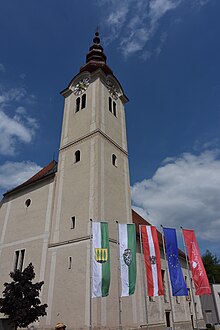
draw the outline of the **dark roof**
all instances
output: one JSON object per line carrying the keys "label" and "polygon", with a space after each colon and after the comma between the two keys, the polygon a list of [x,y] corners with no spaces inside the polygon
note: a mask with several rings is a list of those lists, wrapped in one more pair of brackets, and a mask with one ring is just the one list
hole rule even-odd
{"label": "dark roof", "polygon": [[107,58],[101,45],[99,34],[100,33],[96,32],[94,37],[92,46],[90,47],[89,51],[86,56],[86,64],[80,68],[80,72],[88,71],[90,73],[97,70],[99,68],[101,68],[105,73],[106,74],[113,74],[112,70],[110,68],[106,63]]}
{"label": "dark roof", "polygon": [[57,162],[54,160],[52,161],[38,172],[33,176],[29,179],[20,185],[7,192],[3,194],[3,196],[7,196],[7,195],[15,192],[39,181],[47,177],[52,174],[55,174],[57,170]]}
{"label": "dark roof", "polygon": [[101,43],[98,31],[97,33],[96,31],[94,39],[93,37],[93,42],[86,56],[86,63],[80,68],[80,72],[76,75],[74,77],[70,82],[67,88],[66,88],[59,93],[64,96],[67,95],[72,92],[70,88],[73,82],[81,73],[86,72],[92,73],[100,69],[104,72],[106,76],[111,75],[116,81],[121,89],[122,92],[124,97],[124,102],[128,102],[129,100],[126,95],[125,95],[122,87],[120,83],[113,73],[112,69],[107,65],[107,57],[104,52],[104,50],[101,44]]}

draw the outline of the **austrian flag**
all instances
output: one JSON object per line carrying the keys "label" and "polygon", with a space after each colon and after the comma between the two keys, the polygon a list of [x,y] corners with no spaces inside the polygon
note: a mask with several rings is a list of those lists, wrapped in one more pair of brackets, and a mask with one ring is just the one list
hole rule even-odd
{"label": "austrian flag", "polygon": [[158,296],[164,294],[163,289],[161,267],[160,250],[158,240],[157,231],[155,226],[145,226],[141,225],[141,232],[145,263],[146,271],[147,282],[148,296]]}

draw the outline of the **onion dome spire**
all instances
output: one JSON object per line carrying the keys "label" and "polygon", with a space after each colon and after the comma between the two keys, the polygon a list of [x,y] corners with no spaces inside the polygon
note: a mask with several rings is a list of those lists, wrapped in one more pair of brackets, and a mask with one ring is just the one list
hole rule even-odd
{"label": "onion dome spire", "polygon": [[100,41],[99,32],[97,32],[96,31],[95,36],[93,39],[93,43],[89,49],[89,51],[86,56],[86,63],[82,68],[81,66],[80,72],[89,71],[90,73],[100,68],[107,74],[113,74],[112,70],[107,66],[106,62],[107,58],[105,54],[104,53],[103,47],[101,45]]}

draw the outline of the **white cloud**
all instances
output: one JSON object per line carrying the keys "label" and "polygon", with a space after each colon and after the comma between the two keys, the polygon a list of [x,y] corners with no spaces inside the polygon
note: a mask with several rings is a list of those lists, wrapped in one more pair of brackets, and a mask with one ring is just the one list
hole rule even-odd
{"label": "white cloud", "polygon": [[5,71],[5,67],[1,62],[0,64],[0,72],[4,72]]}
{"label": "white cloud", "polygon": [[154,24],[163,16],[169,11],[176,8],[181,2],[181,0],[153,0],[149,2],[149,17],[151,18],[151,22],[152,26]]}
{"label": "white cloud", "polygon": [[5,191],[13,188],[21,184],[31,177],[36,173],[41,170],[41,167],[35,163],[30,161],[24,162],[26,161],[20,162],[9,162],[9,161],[0,166],[0,189]]}
{"label": "white cloud", "polygon": [[[108,32],[108,38],[106,39],[106,43],[112,42],[112,41],[117,39],[119,42],[119,47],[124,56],[126,57],[138,52],[143,59],[149,58],[151,56],[145,55],[150,53],[158,56],[161,51],[165,40],[161,41],[160,38],[159,45],[154,49],[146,50],[146,47],[155,36],[160,26],[161,19],[169,12],[178,8],[182,4],[184,4],[184,0],[141,0],[137,1],[133,0],[122,0],[119,2],[115,0],[109,1],[100,1],[98,4],[104,8],[106,13],[103,18],[103,25],[110,29]],[[190,4],[198,8],[207,4],[210,0],[192,0]]]}
{"label": "white cloud", "polygon": [[220,205],[219,201],[220,191],[220,150],[216,149],[217,150],[205,151],[199,155],[195,155],[188,153],[183,154],[178,157],[168,158],[164,161],[162,165],[155,173],[151,179],[147,179],[135,184],[131,189],[132,195],[132,200],[138,213],[142,212],[154,225],[162,225],[178,228],[181,227],[196,229],[197,236],[205,240],[219,241],[220,223]]}
{"label": "white cloud", "polygon": [[0,154],[14,156],[17,152],[17,148],[20,143],[30,143],[35,135],[36,129],[39,127],[36,119],[29,115],[25,107],[22,105],[23,103],[30,104],[34,98],[29,96],[25,88],[13,88],[8,90],[3,90],[0,95]]}
{"label": "white cloud", "polygon": [[15,118],[11,118],[8,116],[2,111],[0,111],[0,154],[7,155],[14,155],[16,151],[16,146],[17,142],[30,143],[33,135],[33,131],[32,129],[27,127],[22,123],[20,123],[18,118],[14,117]]}
{"label": "white cloud", "polygon": [[195,6],[201,7],[205,5],[212,0],[194,0],[193,3],[194,7]]}
{"label": "white cloud", "polygon": [[[148,41],[153,37],[158,26],[158,21],[169,11],[176,8],[179,4],[181,0],[152,0],[146,1],[140,0],[137,2],[133,0],[122,0],[119,5],[113,4],[114,1],[110,3],[102,2],[105,7],[109,4],[110,12],[105,20],[105,24],[111,29],[110,36],[107,40],[108,43],[117,38],[119,39],[120,48],[125,57],[137,52],[143,51]],[[142,56],[142,58],[146,58],[146,56]]]}
{"label": "white cloud", "polygon": [[1,106],[3,103],[5,106],[9,103],[12,102],[16,101],[15,102],[19,101],[27,95],[27,93],[26,89],[22,88],[13,88],[7,91],[2,91],[0,94],[0,102]]}
{"label": "white cloud", "polygon": [[118,37],[121,29],[125,23],[126,21],[128,10],[128,3],[125,1],[121,1],[121,2],[117,4],[116,9],[109,14],[106,19],[105,22],[111,29],[111,33],[109,34],[108,38],[104,39],[107,44]]}

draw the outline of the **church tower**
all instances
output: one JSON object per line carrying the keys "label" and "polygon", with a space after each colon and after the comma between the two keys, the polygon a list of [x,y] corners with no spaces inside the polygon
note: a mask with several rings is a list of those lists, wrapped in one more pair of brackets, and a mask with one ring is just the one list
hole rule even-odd
{"label": "church tower", "polygon": [[[61,92],[65,100],[63,122],[58,165],[57,210],[54,232],[52,243],[76,238],[85,237],[88,233],[88,220],[92,219],[110,221],[110,236],[115,239],[115,221],[126,222],[131,222],[131,214],[130,191],[127,146],[125,121],[124,104],[128,101],[119,82],[106,63],[106,56],[101,45],[98,31],[86,57],[86,63],[72,80],[66,89]],[[75,226],[74,230],[68,229]]]}
{"label": "church tower", "polygon": [[[46,326],[50,325],[52,320],[64,320],[72,329],[74,320],[76,328],[86,328],[89,323],[89,279],[90,273],[89,250],[89,219],[109,222],[109,232],[111,247],[111,259],[116,261],[111,266],[113,271],[110,290],[110,297],[102,300],[94,299],[92,306],[95,324],[100,326],[117,325],[115,318],[117,313],[117,278],[115,274],[117,269],[116,232],[116,221],[123,223],[132,223],[131,208],[129,174],[124,105],[128,100],[119,82],[106,62],[106,57],[100,42],[99,33],[96,32],[92,44],[86,57],[86,64],[80,68],[80,72],[74,77],[66,89],[61,92],[64,98],[64,112],[57,173],[51,235],[49,249],[51,253],[51,259],[47,264],[49,276],[47,280],[48,286],[48,298],[49,312],[46,319]],[[60,296],[65,302],[63,309]],[[66,286],[62,285],[64,280]]]}

